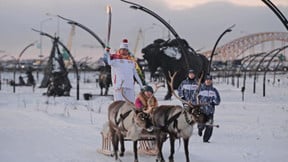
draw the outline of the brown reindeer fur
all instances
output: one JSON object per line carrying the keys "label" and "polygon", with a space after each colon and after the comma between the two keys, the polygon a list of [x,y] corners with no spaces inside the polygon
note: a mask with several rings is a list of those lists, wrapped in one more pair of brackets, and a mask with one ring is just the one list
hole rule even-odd
{"label": "brown reindeer fur", "polygon": [[150,122],[148,115],[142,112],[136,111],[134,105],[130,103],[123,101],[116,101],[111,104],[110,105],[108,109],[108,114],[109,128],[112,140],[113,148],[114,152],[115,160],[118,160],[118,144],[120,143],[121,147],[120,154],[120,156],[123,156],[125,151],[124,142],[124,137],[133,141],[134,155],[134,161],[136,162],[138,161],[137,148],[137,141],[140,137],[141,132],[146,129],[149,129],[151,125]]}
{"label": "brown reindeer fur", "polygon": [[151,114],[152,120],[153,125],[157,128],[155,132],[156,136],[156,140],[158,149],[157,162],[164,162],[164,160],[162,152],[162,148],[163,144],[167,138],[167,135],[169,135],[170,143],[170,151],[169,162],[174,162],[174,143],[176,139],[182,138],[184,143],[184,149],[186,158],[186,162],[189,162],[189,149],[188,151],[189,138],[192,136],[193,126],[196,122],[205,123],[206,119],[205,115],[201,112],[199,107],[192,107],[185,109],[178,105],[163,105],[156,108],[155,107],[155,111]]}

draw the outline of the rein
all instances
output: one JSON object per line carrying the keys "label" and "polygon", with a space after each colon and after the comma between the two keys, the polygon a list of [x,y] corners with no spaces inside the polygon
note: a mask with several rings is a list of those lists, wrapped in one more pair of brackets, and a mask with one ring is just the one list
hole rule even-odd
{"label": "rein", "polygon": [[[120,116],[119,120],[116,119],[117,115],[115,117],[116,125],[119,125],[121,121],[121,127],[125,130],[123,131],[127,131],[127,130],[124,126],[124,121],[126,117],[127,119],[128,115],[133,111],[131,110],[128,111],[123,114],[120,114]],[[134,120],[133,121],[134,123]]]}

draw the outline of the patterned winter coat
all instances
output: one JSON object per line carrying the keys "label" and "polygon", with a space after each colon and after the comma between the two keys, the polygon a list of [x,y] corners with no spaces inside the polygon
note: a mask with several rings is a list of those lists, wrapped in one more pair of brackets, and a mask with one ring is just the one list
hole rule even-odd
{"label": "patterned winter coat", "polygon": [[205,114],[209,115],[213,115],[215,111],[215,105],[219,105],[221,100],[218,90],[212,85],[206,86],[208,85],[202,84],[200,88],[198,99],[199,98],[200,105],[201,104],[208,104],[202,107],[202,108]]}
{"label": "patterned winter coat", "polygon": [[194,105],[196,102],[195,91],[197,90],[198,84],[196,79],[191,79],[187,77],[186,79],[182,81],[177,90],[178,90],[178,96],[187,101],[191,101]]}
{"label": "patterned winter coat", "polygon": [[[152,98],[149,100],[150,99],[143,93],[145,92],[140,92],[137,97],[135,101],[135,106],[137,110],[140,110],[145,112],[150,113],[152,112],[154,108],[158,106],[158,102],[156,98],[153,95]],[[148,99],[149,101],[149,102],[148,104]],[[147,106],[149,105],[150,107]]]}

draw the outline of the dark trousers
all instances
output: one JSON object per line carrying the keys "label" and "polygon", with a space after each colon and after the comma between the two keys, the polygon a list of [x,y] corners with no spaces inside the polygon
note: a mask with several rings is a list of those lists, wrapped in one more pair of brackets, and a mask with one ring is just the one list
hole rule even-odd
{"label": "dark trousers", "polygon": [[[205,124],[198,124],[198,131],[199,131],[203,132],[204,129],[203,141],[204,142],[208,142],[210,139],[212,135],[213,131],[213,126],[203,125]],[[211,115],[209,115],[208,124],[212,124],[211,125],[213,124],[213,118],[214,118],[213,114]]]}

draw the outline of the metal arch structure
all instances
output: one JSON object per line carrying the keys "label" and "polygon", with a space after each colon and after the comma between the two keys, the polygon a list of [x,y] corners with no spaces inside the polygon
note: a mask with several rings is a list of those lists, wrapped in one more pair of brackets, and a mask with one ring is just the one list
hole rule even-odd
{"label": "metal arch structure", "polygon": [[[288,42],[288,32],[265,32],[261,33],[257,33],[245,36],[238,38],[219,47],[215,50],[217,54],[216,56],[215,54],[215,60],[219,60],[224,61],[231,60],[240,59],[240,56],[246,51],[250,49],[255,46],[256,46],[265,42],[273,41],[277,41]],[[202,53],[207,57],[209,57],[212,51],[213,50],[211,50]]]}

